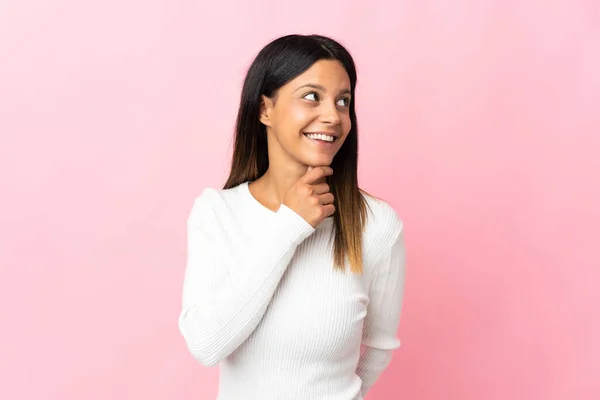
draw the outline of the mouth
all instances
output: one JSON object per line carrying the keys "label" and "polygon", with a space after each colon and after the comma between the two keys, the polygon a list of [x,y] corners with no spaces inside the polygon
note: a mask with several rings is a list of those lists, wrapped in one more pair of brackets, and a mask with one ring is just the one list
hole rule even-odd
{"label": "mouth", "polygon": [[332,143],[338,139],[338,138],[337,134],[326,132],[303,132],[304,136],[312,140],[325,143]]}

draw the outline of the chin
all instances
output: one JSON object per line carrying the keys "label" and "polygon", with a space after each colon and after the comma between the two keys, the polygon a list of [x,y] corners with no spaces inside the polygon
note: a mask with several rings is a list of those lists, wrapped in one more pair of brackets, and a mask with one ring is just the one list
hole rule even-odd
{"label": "chin", "polygon": [[294,159],[298,162],[304,165],[311,166],[328,166],[332,163],[337,151],[315,151],[315,149],[309,148],[305,148],[301,147],[294,150],[293,155]]}
{"label": "chin", "polygon": [[307,160],[306,160],[305,164],[311,166],[328,166],[332,163],[333,159],[334,158],[330,157],[321,156],[319,157],[314,157]]}

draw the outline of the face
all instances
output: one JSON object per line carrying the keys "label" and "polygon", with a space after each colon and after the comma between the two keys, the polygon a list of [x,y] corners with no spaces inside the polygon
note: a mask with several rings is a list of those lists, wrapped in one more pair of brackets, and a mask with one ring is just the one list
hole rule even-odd
{"label": "face", "polygon": [[295,163],[304,168],[308,166],[326,166],[330,165],[346,138],[351,128],[349,108],[351,99],[350,80],[342,64],[336,60],[319,60],[309,69],[279,89],[274,99],[263,97],[263,104],[260,117],[261,122],[266,126],[267,132],[270,163]]}

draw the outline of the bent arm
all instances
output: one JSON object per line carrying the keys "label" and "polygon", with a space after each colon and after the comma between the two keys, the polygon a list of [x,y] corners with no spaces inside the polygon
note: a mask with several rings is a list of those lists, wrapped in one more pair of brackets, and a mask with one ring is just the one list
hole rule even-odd
{"label": "bent arm", "polygon": [[222,223],[211,204],[206,192],[195,201],[187,223],[188,234],[187,261],[183,289],[183,302],[178,324],[189,350],[196,360],[207,366],[213,366],[233,352],[255,329],[263,316],[280,280],[298,245],[314,231],[313,227],[292,210],[283,205],[276,214],[274,224],[268,234],[250,247],[247,243],[237,243],[228,232],[232,227]]}
{"label": "bent arm", "polygon": [[403,298],[405,274],[405,248],[403,231],[401,225],[390,249],[376,265],[376,274],[372,285],[369,304],[365,321],[362,343],[365,351],[360,356],[356,372],[362,381],[361,393],[364,397],[368,391],[391,362],[393,350],[400,348],[400,341],[397,335]]}

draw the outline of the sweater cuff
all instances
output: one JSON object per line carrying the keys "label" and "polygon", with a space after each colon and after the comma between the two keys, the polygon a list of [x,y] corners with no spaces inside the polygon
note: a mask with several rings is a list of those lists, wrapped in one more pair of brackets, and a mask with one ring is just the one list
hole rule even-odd
{"label": "sweater cuff", "polygon": [[313,233],[316,229],[311,226],[307,221],[294,211],[285,205],[282,204],[277,212],[277,217],[281,235],[283,235],[292,242],[298,245]]}

